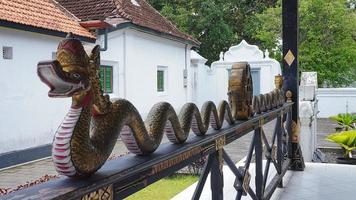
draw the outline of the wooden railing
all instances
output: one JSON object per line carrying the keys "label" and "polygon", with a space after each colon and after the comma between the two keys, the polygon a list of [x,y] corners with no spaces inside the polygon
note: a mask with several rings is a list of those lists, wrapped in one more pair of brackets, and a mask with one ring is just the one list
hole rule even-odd
{"label": "wooden railing", "polygon": [[[222,129],[218,131],[211,130],[204,136],[191,136],[186,143],[180,145],[170,144],[162,144],[157,151],[149,156],[137,156],[129,154],[123,157],[109,161],[104,166],[97,174],[85,179],[70,179],[65,177],[55,180],[4,196],[5,199],[61,199],[65,200],[76,199],[122,199],[165,177],[170,176],[180,169],[204,157],[208,157],[207,161],[201,175],[192,199],[199,199],[200,197],[209,172],[211,173],[211,180],[212,200],[218,200],[223,199],[223,173],[222,168],[224,161],[236,176],[235,186],[237,193],[236,199],[240,199],[244,195],[248,195],[255,199],[269,199],[277,187],[282,185],[282,179],[290,164],[290,159],[291,155],[288,152],[290,144],[291,124],[291,112],[293,103],[286,103],[282,106],[257,115],[250,119],[245,121],[239,121],[231,126],[226,126]],[[225,146],[247,134],[253,134],[253,135],[244,167],[237,168],[228,155],[224,150]],[[272,141],[268,142],[266,134],[263,130],[263,125],[271,121],[275,121],[275,128],[272,137]],[[254,154],[255,160],[255,184],[254,191],[250,186],[250,179],[252,178],[248,170]],[[272,165],[278,172],[266,186],[269,169]],[[266,159],[265,169],[263,169],[263,159]],[[265,153],[263,151],[265,145]]]}

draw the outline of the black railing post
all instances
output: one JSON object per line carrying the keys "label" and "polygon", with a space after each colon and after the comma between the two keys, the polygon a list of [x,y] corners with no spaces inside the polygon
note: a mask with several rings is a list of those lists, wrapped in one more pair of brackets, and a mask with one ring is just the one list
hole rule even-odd
{"label": "black railing post", "polygon": [[[281,116],[277,117],[277,126],[276,124],[277,132],[277,162],[278,164],[277,173],[280,174],[282,173],[283,162],[284,158],[283,153],[283,146],[282,142],[283,136],[282,129]],[[279,187],[283,187],[283,178],[279,184]]]}
{"label": "black railing post", "polygon": [[209,156],[208,159],[206,163],[205,164],[204,169],[203,169],[198,182],[197,186],[193,195],[192,200],[199,200],[201,196],[201,194],[203,190],[206,180],[211,168],[212,160]]}
{"label": "black railing post", "polygon": [[289,148],[292,148],[292,163],[291,170],[304,170],[305,165],[304,164],[302,153],[300,148],[299,139],[299,125],[300,127],[299,118],[299,94],[298,96],[299,85],[298,74],[299,76],[298,65],[298,4],[298,0],[282,0],[282,7],[283,35],[283,68],[284,66],[283,75],[283,89],[286,93],[287,99],[294,103],[292,109],[292,136],[291,138],[292,142]]}
{"label": "black railing post", "polygon": [[212,199],[217,200],[223,200],[223,149],[218,147],[218,144],[217,147],[217,151],[210,155],[208,159],[212,161],[211,164],[211,183]]}
{"label": "black railing post", "polygon": [[286,129],[288,136],[288,158],[292,159],[293,151],[292,146],[291,148],[292,144],[292,139],[291,139],[293,135],[292,132],[292,123],[293,119],[292,121],[291,111],[287,113],[286,118]]}
{"label": "black railing post", "polygon": [[256,195],[259,200],[262,200],[263,198],[263,169],[262,156],[263,152],[262,141],[262,129],[260,126],[259,128],[255,130],[255,138],[254,136],[255,142],[255,164],[256,162],[255,171],[256,175],[255,177]]}

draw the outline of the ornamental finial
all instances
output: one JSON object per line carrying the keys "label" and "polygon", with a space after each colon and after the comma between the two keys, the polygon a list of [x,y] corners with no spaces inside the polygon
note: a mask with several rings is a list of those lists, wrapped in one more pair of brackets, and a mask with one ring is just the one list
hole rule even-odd
{"label": "ornamental finial", "polygon": [[287,101],[289,103],[293,102],[292,101],[292,97],[293,95],[291,91],[289,89],[286,93]]}
{"label": "ornamental finial", "polygon": [[275,81],[274,79],[276,89],[277,89],[281,90],[283,85],[283,77],[279,74],[275,76]]}

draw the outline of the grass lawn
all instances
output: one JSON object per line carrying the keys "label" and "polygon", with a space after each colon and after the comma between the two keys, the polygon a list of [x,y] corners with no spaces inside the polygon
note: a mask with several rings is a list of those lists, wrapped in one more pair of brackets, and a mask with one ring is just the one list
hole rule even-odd
{"label": "grass lawn", "polygon": [[185,175],[178,175],[170,177],[169,177],[162,179],[159,181],[134,194],[124,200],[168,200],[170,199],[198,180],[199,176]]}

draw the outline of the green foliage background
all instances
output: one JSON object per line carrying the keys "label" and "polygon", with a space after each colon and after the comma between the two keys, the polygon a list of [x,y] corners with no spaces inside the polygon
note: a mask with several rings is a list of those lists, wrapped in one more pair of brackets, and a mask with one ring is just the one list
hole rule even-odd
{"label": "green foliage background", "polygon": [[[208,59],[208,64],[218,59],[220,51],[226,51],[230,46],[238,43],[243,39],[252,44],[256,44],[263,49],[269,49],[271,57],[281,60],[281,23],[281,1],[275,0],[149,0],[152,6],[158,10],[166,17],[173,22],[183,31],[195,37],[202,43],[199,50],[200,54]],[[356,13],[355,9],[350,9],[350,3],[346,0],[299,0],[300,8],[299,61],[301,71],[318,71],[319,85],[336,87],[343,86],[348,86],[356,80]]]}
{"label": "green foliage background", "polygon": [[[300,14],[299,19],[299,58],[300,70],[305,71],[318,71],[319,86],[341,87],[348,86],[356,80],[356,20],[355,9],[349,9],[345,0],[301,0],[299,10]],[[273,49],[274,54],[277,59],[282,59],[276,55],[281,55],[281,45],[276,45],[281,39],[281,5],[280,0],[276,7],[267,9],[262,13],[254,15],[253,20],[257,25],[250,27],[250,32],[254,33],[252,37],[261,42],[263,48]]]}
{"label": "green foliage background", "polygon": [[149,0],[152,6],[156,8],[163,15],[176,24],[179,29],[197,38],[202,43],[198,52],[208,59],[208,64],[218,59],[220,51],[225,51],[233,44],[235,44],[243,38],[250,42],[256,42],[249,34],[245,34],[244,29],[246,19],[256,13],[260,13],[267,8],[275,4],[275,0],[194,0]]}

